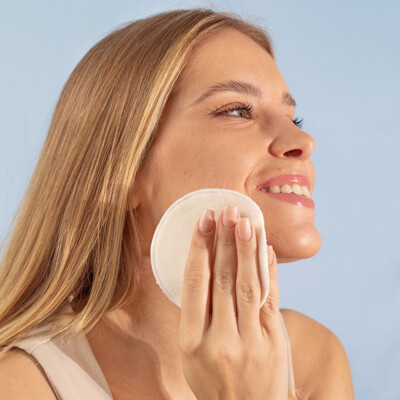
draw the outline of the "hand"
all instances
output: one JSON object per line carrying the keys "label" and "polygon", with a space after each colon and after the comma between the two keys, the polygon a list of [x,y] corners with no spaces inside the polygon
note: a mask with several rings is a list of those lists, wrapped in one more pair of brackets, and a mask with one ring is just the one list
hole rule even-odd
{"label": "hand", "polygon": [[216,224],[214,220],[215,212],[211,210],[213,215],[211,232],[201,234],[198,221],[195,227],[185,268],[181,307],[181,315],[179,339],[184,377],[198,400],[283,400],[288,398],[288,377],[287,344],[279,313],[279,296],[277,263],[275,254],[272,249],[268,256],[270,285],[268,298],[260,310],[261,290],[258,266],[256,232],[251,225],[251,240],[245,241],[240,239],[239,232],[244,226],[245,218],[239,218],[236,225],[235,210],[231,208],[224,212],[229,227],[224,227],[220,218],[217,235],[214,266],[212,266],[212,254]]}

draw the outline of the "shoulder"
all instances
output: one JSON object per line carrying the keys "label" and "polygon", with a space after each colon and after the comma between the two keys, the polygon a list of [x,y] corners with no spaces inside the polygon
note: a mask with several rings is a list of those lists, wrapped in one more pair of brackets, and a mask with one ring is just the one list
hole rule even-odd
{"label": "shoulder", "polygon": [[56,400],[57,397],[44,371],[38,362],[33,356],[21,349],[17,348],[13,348],[4,356],[0,360],[0,398],[6,400],[15,400],[22,399],[27,400],[31,399]]}
{"label": "shoulder", "polygon": [[318,399],[331,400],[339,398],[343,400],[354,400],[354,395],[353,386],[349,362],[344,347],[336,335],[325,326],[313,319],[297,311],[289,309],[280,309],[282,314],[290,341],[291,348],[296,389],[303,394],[303,399]]}

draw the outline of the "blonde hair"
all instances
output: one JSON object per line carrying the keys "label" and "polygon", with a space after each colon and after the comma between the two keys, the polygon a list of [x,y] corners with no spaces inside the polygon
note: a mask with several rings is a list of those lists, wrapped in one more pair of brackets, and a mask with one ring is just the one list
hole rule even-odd
{"label": "blonde hair", "polygon": [[[41,328],[41,334],[50,338],[73,336],[77,333],[90,331],[106,312],[125,304],[139,283],[140,248],[139,234],[134,211],[126,209],[136,177],[141,168],[147,168],[151,148],[164,107],[171,93],[175,90],[191,52],[202,41],[219,30],[229,28],[238,30],[252,38],[274,58],[271,41],[268,33],[256,25],[245,22],[236,14],[197,8],[168,11],[129,23],[116,29],[91,48],[72,72],[59,97],[39,159],[30,182],[7,235],[16,221],[0,267],[0,356],[8,351],[17,343]],[[62,309],[72,298],[76,312],[72,314],[63,313]]]}

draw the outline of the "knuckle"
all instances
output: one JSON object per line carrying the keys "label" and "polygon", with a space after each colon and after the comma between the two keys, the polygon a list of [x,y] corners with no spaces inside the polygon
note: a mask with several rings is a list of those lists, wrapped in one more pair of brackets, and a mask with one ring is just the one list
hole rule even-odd
{"label": "knuckle", "polygon": [[186,339],[181,339],[179,343],[181,351],[181,353],[185,355],[185,356],[196,357],[201,352],[200,349],[200,345],[194,341],[190,339],[184,338]]}
{"label": "knuckle", "polygon": [[229,272],[225,271],[215,271],[214,283],[215,287],[221,291],[223,293],[229,294],[231,293],[231,289],[233,286],[234,281],[233,277]]}
{"label": "knuckle", "polygon": [[238,295],[239,299],[240,299],[246,303],[248,303],[252,304],[260,301],[260,291],[255,285],[247,284],[239,284],[238,287]]}
{"label": "knuckle", "polygon": [[237,359],[237,355],[233,349],[232,347],[227,344],[220,344],[215,348],[211,350],[210,351],[210,355],[214,362],[221,364],[233,364],[235,363]]}
{"label": "knuckle", "polygon": [[221,362],[230,364],[233,362],[234,358],[233,354],[231,350],[225,346],[220,346],[219,350],[218,351],[218,358]]}
{"label": "knuckle", "polygon": [[196,288],[201,287],[209,283],[209,277],[205,272],[201,271],[198,267],[193,265],[193,263],[189,263],[188,267],[185,271],[184,276],[184,282],[188,287],[192,288]]}
{"label": "knuckle", "polygon": [[192,247],[193,247],[197,249],[203,250],[207,250],[208,249],[208,245],[207,241],[202,238],[198,236],[195,236],[192,241]]}
{"label": "knuckle", "polygon": [[264,314],[270,315],[275,314],[279,312],[279,298],[268,296],[265,302],[261,308],[261,312],[266,313]]}
{"label": "knuckle", "polygon": [[224,235],[224,234],[220,236],[219,239],[218,239],[221,244],[228,247],[234,247],[236,244],[236,238],[234,237],[230,234]]}

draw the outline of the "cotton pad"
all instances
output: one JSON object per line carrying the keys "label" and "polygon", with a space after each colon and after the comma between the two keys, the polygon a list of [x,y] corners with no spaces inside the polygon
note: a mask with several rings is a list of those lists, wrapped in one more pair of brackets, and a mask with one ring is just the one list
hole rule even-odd
{"label": "cotton pad", "polygon": [[[237,206],[241,217],[248,217],[256,232],[258,256],[258,264],[260,269],[261,287],[261,297],[260,308],[267,299],[269,288],[267,245],[263,214],[257,203],[247,196],[234,190],[214,188],[207,188],[191,192],[176,200],[165,212],[156,228],[151,244],[150,256],[152,269],[157,283],[168,298],[180,308],[183,283],[184,272],[194,229],[203,209],[215,210],[215,220],[217,224],[221,213],[227,205]],[[214,255],[216,241],[214,241]]]}

